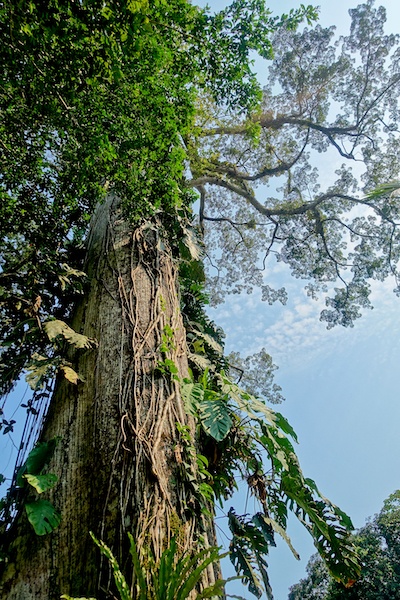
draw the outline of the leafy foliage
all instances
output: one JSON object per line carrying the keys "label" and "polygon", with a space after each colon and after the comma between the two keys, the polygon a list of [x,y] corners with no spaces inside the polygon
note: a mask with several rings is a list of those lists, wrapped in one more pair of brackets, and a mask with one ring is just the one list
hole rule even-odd
{"label": "leafy foliage", "polygon": [[[176,540],[172,538],[169,545],[164,551],[157,565],[151,556],[146,557],[151,571],[152,579],[152,585],[150,589],[147,583],[145,575],[145,569],[141,561],[132,535],[128,534],[130,541],[130,550],[136,582],[138,600],[184,600],[191,597],[205,569],[211,564],[221,558],[219,549],[215,547],[208,548],[200,551],[191,556],[189,554],[179,555]],[[109,561],[112,568],[116,586],[120,595],[120,600],[132,600],[129,588],[117,562],[111,551],[103,542],[96,539],[92,533],[92,538]],[[226,580],[218,580],[195,595],[197,600],[205,598],[222,597]]]}
{"label": "leafy foliage", "polygon": [[[93,207],[111,186],[127,201],[130,197],[131,217],[134,221],[159,209],[161,197],[166,212],[181,202],[177,181],[182,173],[184,155],[179,139],[191,120],[193,91],[188,85],[195,77],[195,66],[185,48],[186,40],[201,14],[181,0],[169,4],[167,17],[161,3],[85,2],[76,6],[68,2],[51,3],[45,7],[39,2],[3,2],[0,15],[0,30],[3,41],[0,60],[7,68],[2,93],[1,149],[2,197],[0,218],[2,225],[2,254],[1,294],[3,315],[1,336],[10,343],[5,363],[13,362],[13,370],[4,372],[4,385],[6,390],[29,360],[32,347],[44,345],[37,322],[38,308],[28,322],[24,311],[33,312],[34,298],[41,297],[40,314],[45,317],[56,312],[66,315],[73,295],[82,288],[75,283],[81,279],[79,242],[87,229],[88,218]],[[170,18],[176,24],[174,30],[167,25]]]}
{"label": "leafy foliage", "polygon": [[61,516],[49,500],[28,498],[34,492],[40,495],[54,487],[58,479],[54,473],[42,473],[51,459],[59,439],[54,438],[46,442],[38,443],[30,452],[24,464],[16,474],[15,481],[9,490],[7,495],[2,501],[0,512],[1,528],[5,531],[11,525],[13,511],[24,505],[28,519],[37,535],[41,536],[52,532],[60,524]]}
{"label": "leafy foliage", "polygon": [[310,25],[317,17],[317,11],[310,5],[306,7],[302,4],[299,9],[292,9],[289,14],[278,17],[271,17],[271,12],[262,0],[253,0],[249,2],[242,0],[234,0],[230,5],[214,16],[207,15],[202,25],[206,27],[209,38],[208,50],[210,55],[201,65],[206,75],[206,79],[216,101],[237,110],[238,104],[250,108],[255,108],[260,97],[259,85],[252,69],[251,52],[256,51],[263,59],[270,59],[274,56],[271,41],[271,32],[283,27],[294,30],[305,17]]}
{"label": "leafy foliage", "polygon": [[24,464],[21,468],[17,475],[17,485],[22,485],[23,483],[21,478],[26,474],[36,475],[40,474],[45,467],[50,461],[59,440],[56,437],[46,442],[38,443],[30,452]]}
{"label": "leafy foliage", "polygon": [[201,88],[217,99],[246,112],[257,104],[261,93],[251,66],[250,52],[256,50],[270,56],[269,35],[278,27],[293,26],[304,18],[315,19],[315,9],[302,7],[281,20],[271,17],[262,0],[247,3],[240,0],[217,15],[210,15],[182,0],[173,0],[166,5],[162,0],[130,2],[82,2],[76,5],[64,0],[44,4],[39,0],[5,0],[0,9],[1,62],[3,75],[0,98],[0,192],[1,254],[0,293],[1,324],[0,337],[6,346],[2,356],[0,392],[8,392],[34,353],[46,354],[40,322],[51,316],[68,318],[75,295],[84,292],[83,242],[93,208],[110,190],[119,195],[132,222],[137,223],[156,214],[162,215],[171,242],[191,244],[188,218],[194,195],[183,186],[187,155],[182,141],[193,126],[196,93]]}
{"label": "leafy foliage", "polygon": [[[295,277],[307,280],[306,290],[310,297],[325,294],[327,306],[320,315],[329,327],[339,324],[350,327],[370,303],[371,281],[393,276],[395,290],[398,294],[399,234],[399,199],[388,185],[383,195],[369,193],[383,183],[398,179],[398,134],[400,78],[399,61],[399,36],[384,34],[385,8],[375,8],[372,0],[350,11],[352,22],[349,35],[335,41],[333,28],[317,27],[296,32],[281,27],[273,36],[274,57],[269,69],[260,107],[250,115],[233,115],[205,100],[198,114],[196,135],[187,142],[191,153],[192,181],[200,195],[200,222],[205,234],[209,289],[213,304],[222,301],[226,293],[250,292],[256,287],[261,289],[262,299],[270,303],[277,301],[285,303],[287,295],[283,288],[275,289],[266,276],[275,259],[286,264]],[[315,160],[316,152],[326,154],[322,178]],[[359,182],[352,171],[353,164],[362,175]]]}
{"label": "leafy foliage", "polygon": [[319,557],[313,555],[307,566],[307,577],[290,588],[289,600],[307,600],[317,598],[321,600],[337,600],[341,599],[362,600],[393,600],[397,598],[400,581],[400,573],[398,565],[399,555],[399,545],[400,519],[399,506],[400,492],[396,491],[386,500],[380,513],[354,534],[354,543],[361,562],[361,576],[352,586],[347,588],[333,580]]}
{"label": "leafy foliage", "polygon": [[43,356],[37,353],[34,353],[30,362],[25,369],[29,372],[26,375],[26,381],[32,390],[36,391],[44,388],[49,378],[53,376],[55,366],[54,359]]}
{"label": "leafy foliage", "polygon": [[[260,598],[264,590],[272,598],[265,558],[271,545],[275,545],[274,534],[278,533],[287,542],[295,557],[299,558],[286,532],[288,511],[292,511],[310,533],[319,552],[330,572],[336,579],[348,583],[357,579],[360,571],[359,562],[349,535],[353,527],[350,518],[320,493],[314,481],[303,476],[291,439],[297,442],[297,437],[288,421],[279,413],[272,410],[260,399],[243,390],[222,373],[211,375],[206,368],[199,383],[185,382],[182,388],[188,411],[197,416],[206,436],[205,446],[208,460],[207,468],[212,488],[217,499],[229,498],[236,487],[236,477],[239,472],[260,504],[262,510],[249,519],[246,515],[236,515],[232,508],[228,513],[229,526],[233,535],[230,547],[230,557],[238,573],[248,585],[249,591]],[[208,412],[211,403],[213,412]]]}
{"label": "leafy foliage", "polygon": [[66,341],[70,345],[77,349],[90,349],[97,346],[97,342],[96,341],[76,332],[64,322],[56,319],[47,321],[42,325],[50,341],[54,342],[60,338]]}
{"label": "leafy foliage", "polygon": [[228,396],[221,395],[221,392],[212,389],[209,384],[209,372],[207,367],[202,376],[201,383],[193,383],[189,381],[184,382],[181,388],[188,412],[193,415],[197,416],[205,432],[215,440],[219,442],[225,438],[232,426],[232,420],[227,402]]}
{"label": "leafy foliage", "polygon": [[57,481],[58,477],[54,474],[50,473],[42,475],[35,475],[28,473],[22,476],[25,478],[29,485],[30,485],[40,494],[53,487]]}
{"label": "leafy foliage", "polygon": [[[262,510],[251,517],[236,514],[232,508],[228,515],[229,526],[233,535],[230,547],[230,557],[238,573],[248,585],[248,590],[259,598],[263,592],[272,595],[268,579],[266,558],[271,545],[275,545],[274,535],[278,534],[284,539],[298,560],[299,556],[286,532],[288,511],[292,511],[311,534],[318,549],[331,572],[337,579],[347,582],[355,580],[358,576],[360,568],[349,534],[353,527],[350,519],[342,511],[323,496],[313,481],[303,477],[292,443],[298,441],[295,431],[283,415],[267,406],[257,392],[263,392],[266,399],[276,401],[279,397],[279,390],[273,383],[274,365],[264,350],[253,358],[242,361],[238,353],[222,358],[214,344],[209,344],[208,352],[204,352],[205,362],[195,362],[199,380],[189,379],[181,383],[181,389],[187,412],[196,417],[200,427],[205,463],[202,473],[206,487],[204,501],[210,500],[210,490],[219,502],[229,499],[237,488],[238,474],[247,484],[250,491],[258,501]],[[207,301],[207,296],[199,296],[203,286],[201,280],[197,283],[196,328],[192,326],[194,340],[199,340],[198,333],[203,325],[209,326],[207,318],[202,316],[202,307]],[[244,388],[225,375],[224,369],[235,375],[243,369]],[[203,490],[197,487],[195,492],[201,496]]]}
{"label": "leafy foliage", "polygon": [[237,572],[242,574],[244,583],[248,584],[249,591],[258,598],[261,598],[263,589],[257,573],[261,574],[264,586],[264,590],[269,600],[273,600],[272,590],[269,581],[267,570],[267,564],[264,557],[268,552],[269,545],[275,545],[272,527],[265,520],[265,516],[258,512],[250,521],[244,516],[237,516],[232,508],[228,512],[229,527],[233,535],[230,545],[230,558]]}
{"label": "leafy foliage", "polygon": [[[218,397],[218,394],[212,394],[208,393],[200,405],[200,420],[205,432],[217,441],[222,441],[230,431],[232,423],[227,405],[223,398]],[[209,397],[211,394],[211,400]]]}
{"label": "leafy foliage", "polygon": [[25,504],[25,508],[28,519],[34,529],[36,534],[41,536],[52,532],[60,524],[61,516],[59,513],[49,501],[40,499],[33,502],[27,503]]}
{"label": "leafy foliage", "polygon": [[[36,391],[44,388],[47,383],[54,375],[59,370],[67,380],[76,385],[81,378],[74,370],[68,362],[56,355],[49,357],[34,353],[26,368],[28,372],[26,376],[26,380],[32,390]],[[78,350],[91,349],[97,347],[97,341],[76,332],[64,322],[56,319],[52,319],[43,323],[43,329],[49,340],[54,344],[55,348],[62,348],[64,342],[68,345]]]}

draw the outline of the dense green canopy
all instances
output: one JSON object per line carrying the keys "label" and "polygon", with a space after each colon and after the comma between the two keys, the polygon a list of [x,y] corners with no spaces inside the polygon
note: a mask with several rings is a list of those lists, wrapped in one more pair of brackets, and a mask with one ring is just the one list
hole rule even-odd
{"label": "dense green canopy", "polygon": [[295,26],[304,16],[313,17],[313,11],[304,7],[281,19],[273,18],[262,2],[237,0],[227,9],[212,17],[183,0],[163,1],[90,1],[75,2],[54,0],[42,2],[9,0],[0,5],[0,21],[2,78],[0,89],[0,236],[0,282],[1,338],[8,349],[2,355],[0,391],[6,392],[15,381],[35,350],[41,347],[41,335],[36,317],[40,306],[40,315],[67,315],[74,292],[79,291],[76,276],[82,265],[81,245],[93,207],[110,189],[122,197],[130,219],[135,223],[160,211],[171,235],[179,235],[182,223],[190,210],[192,195],[183,188],[186,155],[182,141],[193,124],[197,92],[202,89],[226,106],[246,113],[258,103],[260,92],[250,61],[250,52],[257,49],[266,59],[272,56],[270,33],[280,25]]}

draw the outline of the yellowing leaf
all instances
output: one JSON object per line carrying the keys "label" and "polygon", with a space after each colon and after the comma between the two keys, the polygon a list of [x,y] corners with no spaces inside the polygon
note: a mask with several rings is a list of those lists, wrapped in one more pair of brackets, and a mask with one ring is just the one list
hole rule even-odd
{"label": "yellowing leaf", "polygon": [[43,475],[35,475],[27,473],[28,474],[23,475],[23,478],[26,479],[29,484],[40,494],[50,489],[54,486],[58,479],[56,475],[52,473],[47,474]]}
{"label": "yellowing leaf", "polygon": [[68,365],[63,364],[59,367],[61,371],[62,371],[65,378],[72,383],[76,385],[79,381],[83,381],[82,377]]}
{"label": "yellowing leaf", "polygon": [[44,323],[43,327],[50,341],[55,341],[60,336],[64,338],[68,343],[78,349],[88,349],[96,347],[98,345],[97,341],[86,336],[76,332],[64,322],[60,320],[49,320]]}
{"label": "yellowing leaf", "polygon": [[32,390],[36,391],[43,388],[48,378],[51,374],[51,371],[54,366],[54,360],[36,353],[32,354],[32,361],[27,367],[28,372],[25,377],[26,381]]}

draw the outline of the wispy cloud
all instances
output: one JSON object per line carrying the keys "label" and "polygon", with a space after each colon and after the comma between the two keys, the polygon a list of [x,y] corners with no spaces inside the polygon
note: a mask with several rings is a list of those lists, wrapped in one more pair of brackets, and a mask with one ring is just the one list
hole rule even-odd
{"label": "wispy cloud", "polygon": [[[284,306],[277,304],[270,306],[262,302],[260,292],[228,297],[224,305],[211,311],[213,319],[224,328],[227,335],[227,350],[240,351],[243,355],[255,353],[264,346],[282,370],[290,366],[290,369],[303,368],[312,361],[340,353],[343,346],[356,345],[363,340],[368,341],[378,335],[392,335],[396,332],[400,333],[400,299],[393,294],[393,281],[374,282],[372,295],[373,311],[366,310],[362,318],[356,321],[354,328],[346,329],[339,327],[330,330],[326,330],[326,324],[319,320],[320,311],[326,306],[323,297],[316,301],[309,298],[304,290],[300,281],[291,280],[288,286],[289,296],[288,304]],[[385,358],[380,355],[377,360],[384,362]]]}

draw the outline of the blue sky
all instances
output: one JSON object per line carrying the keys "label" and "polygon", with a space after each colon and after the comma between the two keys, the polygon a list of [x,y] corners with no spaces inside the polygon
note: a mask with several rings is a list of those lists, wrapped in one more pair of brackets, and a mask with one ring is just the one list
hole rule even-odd
{"label": "blue sky", "polygon": [[[375,309],[365,314],[352,329],[336,329],[328,331],[318,319],[318,307],[306,298],[298,282],[289,284],[290,297],[287,307],[265,307],[257,297],[232,297],[212,315],[227,333],[227,350],[241,350],[244,354],[254,352],[265,346],[280,367],[275,380],[282,386],[286,400],[278,409],[288,418],[298,435],[300,443],[296,449],[305,475],[314,479],[323,493],[352,516],[355,527],[362,526],[366,518],[379,510],[384,499],[400,485],[400,443],[398,431],[400,420],[400,404],[398,380],[400,357],[400,300],[392,294],[390,284],[378,286],[375,294]],[[271,552],[269,562],[271,579],[276,600],[286,600],[288,587],[303,576],[306,562],[315,549],[306,531],[293,520],[289,532],[303,560],[298,564],[283,542]]]}
{"label": "blue sky", "polygon": [[[286,401],[279,409],[290,421],[299,437],[298,453],[304,473],[315,480],[324,494],[350,514],[356,527],[361,526],[367,517],[379,511],[384,499],[400,485],[400,437],[398,432],[400,423],[399,367],[400,363],[400,299],[393,295],[391,282],[376,285],[374,289],[374,310],[366,313],[352,329],[336,329],[328,331],[319,320],[320,305],[306,297],[300,282],[293,280],[283,266],[277,266],[269,275],[271,285],[287,284],[290,299],[286,307],[262,304],[258,294],[231,297],[211,315],[227,334],[227,350],[250,354],[265,347],[279,367],[276,380],[282,386]],[[271,554],[269,562],[271,579],[276,600],[286,600],[288,587],[303,577],[306,562],[313,552],[313,546],[306,532],[294,522],[289,532],[303,559],[298,564],[283,542]],[[322,25],[337,25],[339,31],[349,23],[348,10],[358,3],[345,0],[323,0],[318,3],[321,7],[320,20]],[[380,1],[388,10],[388,33],[400,24],[400,3],[396,0]],[[278,14],[298,6],[300,2],[271,0],[269,6]],[[13,453],[10,440],[1,435],[2,466]],[[221,2],[208,0],[212,9],[221,7]],[[241,586],[236,593],[251,597]],[[248,510],[253,509],[250,501]]]}

